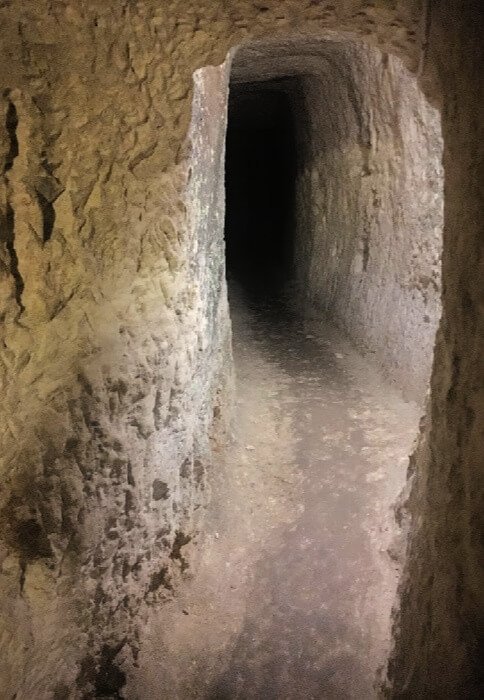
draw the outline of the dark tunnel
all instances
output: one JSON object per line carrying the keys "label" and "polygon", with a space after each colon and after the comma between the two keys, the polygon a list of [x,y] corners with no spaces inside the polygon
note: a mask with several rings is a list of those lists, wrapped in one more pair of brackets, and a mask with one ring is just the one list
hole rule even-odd
{"label": "dark tunnel", "polygon": [[225,227],[228,282],[236,282],[247,294],[259,296],[278,295],[291,275],[294,242],[296,157],[294,119],[290,97],[284,87],[288,81],[259,82],[231,86],[229,105],[226,151],[226,214]]}

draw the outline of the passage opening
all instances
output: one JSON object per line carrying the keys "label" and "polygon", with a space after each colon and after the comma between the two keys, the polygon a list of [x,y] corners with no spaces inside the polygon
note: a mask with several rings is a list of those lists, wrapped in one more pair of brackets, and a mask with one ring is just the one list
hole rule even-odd
{"label": "passage opening", "polygon": [[248,292],[290,301],[290,310],[302,315],[332,319],[357,346],[372,353],[386,375],[411,398],[421,401],[428,381],[440,305],[443,182],[440,113],[429,105],[414,78],[397,59],[355,42],[315,41],[255,42],[237,50],[231,68],[226,151],[226,199],[225,230],[227,278]]}
{"label": "passage opening", "polygon": [[279,293],[291,272],[293,261],[295,214],[294,210],[296,173],[294,115],[288,93],[292,80],[238,84],[231,89],[226,147],[226,220],[225,229],[228,278],[236,281],[247,294],[265,295]]}

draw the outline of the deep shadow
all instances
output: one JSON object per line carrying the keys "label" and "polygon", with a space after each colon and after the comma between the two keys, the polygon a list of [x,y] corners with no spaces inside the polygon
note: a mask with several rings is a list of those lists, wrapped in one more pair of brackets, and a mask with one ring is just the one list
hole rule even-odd
{"label": "deep shadow", "polygon": [[237,282],[248,296],[255,298],[279,296],[290,277],[292,268],[294,228],[295,152],[294,124],[290,101],[285,88],[289,80],[231,86],[230,92],[226,160],[226,218],[225,227],[228,280]]}

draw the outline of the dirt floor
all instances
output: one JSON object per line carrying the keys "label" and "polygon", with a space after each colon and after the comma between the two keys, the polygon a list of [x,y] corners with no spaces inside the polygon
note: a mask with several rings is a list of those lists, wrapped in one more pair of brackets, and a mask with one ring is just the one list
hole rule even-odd
{"label": "dirt floor", "polygon": [[220,700],[364,699],[377,697],[374,682],[389,650],[390,614],[396,588],[398,565],[391,555],[396,529],[391,506],[405,483],[406,469],[419,418],[418,406],[404,401],[396,390],[385,383],[370,360],[359,355],[333,326],[297,317],[273,305],[242,299],[240,293],[231,298],[237,380],[237,401],[233,443],[214,468],[212,497],[196,570],[189,576],[175,599],[164,606],[147,627],[142,641],[138,673],[129,679],[125,697],[138,700],[187,700],[193,698]]}

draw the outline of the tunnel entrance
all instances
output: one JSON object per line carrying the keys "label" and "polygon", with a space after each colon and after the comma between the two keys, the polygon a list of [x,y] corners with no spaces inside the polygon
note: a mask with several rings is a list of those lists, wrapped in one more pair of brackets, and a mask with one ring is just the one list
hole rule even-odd
{"label": "tunnel entrance", "polygon": [[290,301],[291,309],[304,316],[330,317],[358,347],[374,355],[387,377],[404,391],[408,398],[421,401],[428,383],[440,306],[443,182],[440,114],[427,103],[414,77],[400,61],[358,42],[296,40],[252,42],[236,51],[231,64],[225,163],[225,237],[227,278],[233,289]]}
{"label": "tunnel entrance", "polygon": [[234,85],[230,91],[226,148],[226,213],[225,226],[227,273],[229,281],[235,281],[247,294],[256,296],[279,295],[291,275],[294,255],[296,159],[295,130],[293,108],[288,93],[294,80],[282,80]]}

